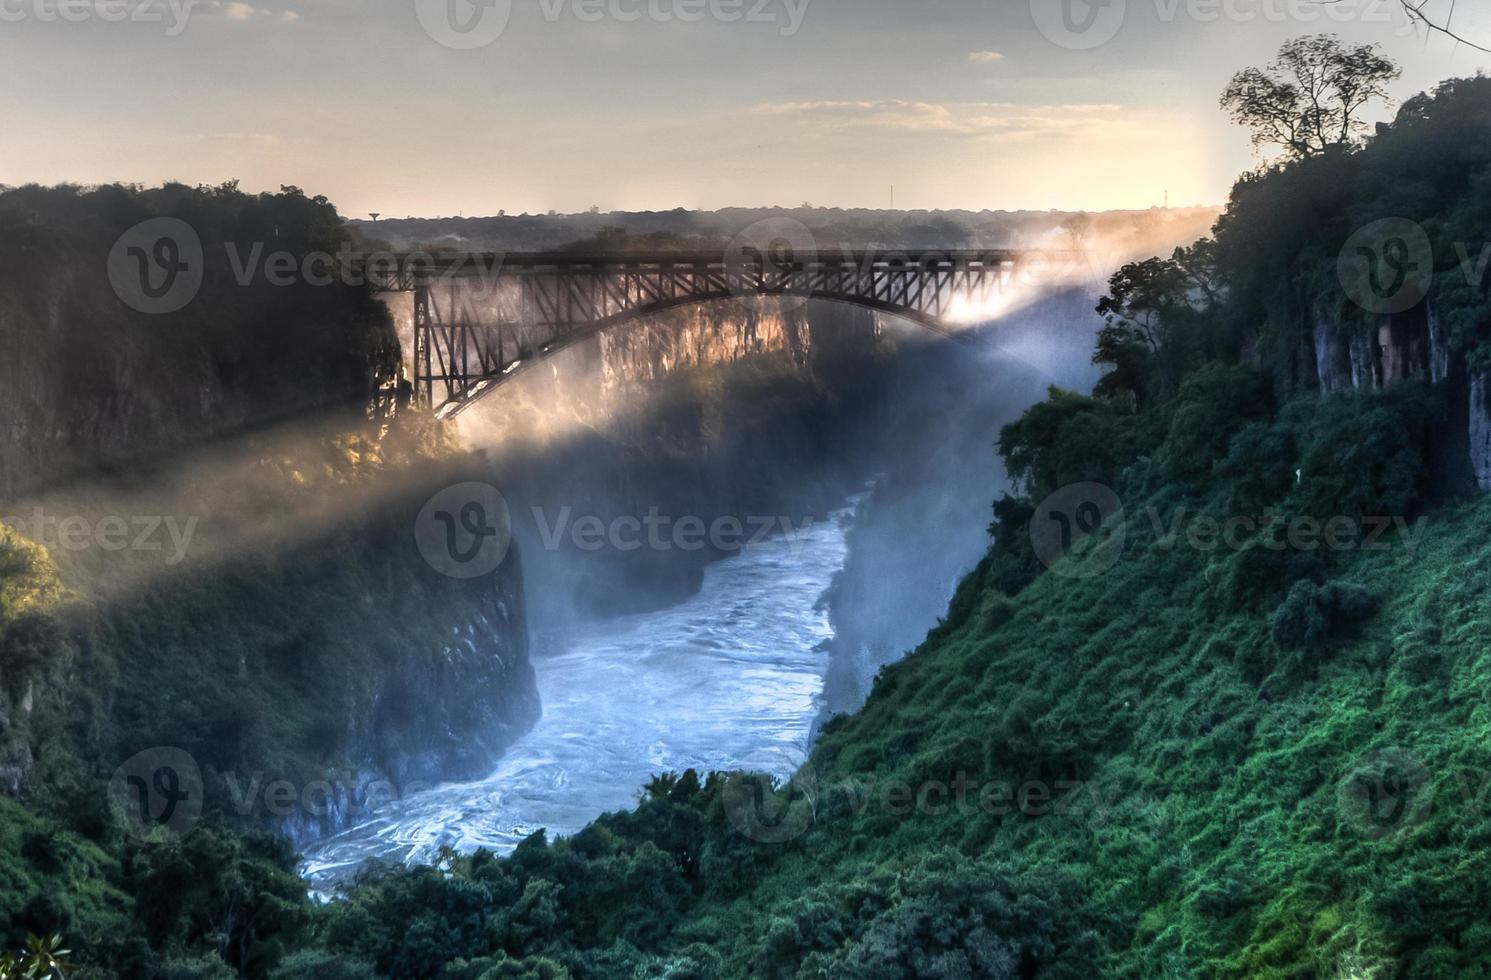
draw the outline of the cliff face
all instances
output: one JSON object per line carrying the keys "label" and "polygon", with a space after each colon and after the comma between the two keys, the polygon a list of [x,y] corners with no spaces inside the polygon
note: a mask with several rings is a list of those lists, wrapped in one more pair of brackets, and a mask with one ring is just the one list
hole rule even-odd
{"label": "cliff face", "polygon": [[0,359],[0,495],[9,495],[67,474],[85,471],[103,461],[120,461],[136,454],[169,450],[242,423],[242,411],[225,403],[225,393],[190,342],[175,350],[173,357],[154,357],[161,351],[145,334],[96,326],[119,318],[105,314],[118,300],[97,290],[97,268],[58,264],[25,283],[26,294],[0,288],[0,336],[6,340],[6,356]]}
{"label": "cliff face", "polygon": [[[145,752],[182,752],[201,773],[205,809],[238,825],[277,826],[298,840],[341,828],[362,813],[370,793],[385,799],[436,781],[480,777],[540,713],[528,652],[521,565],[515,549],[495,573],[469,582],[441,576],[414,548],[412,532],[425,501],[448,486],[495,477],[418,420],[369,423],[368,398],[397,368],[397,340],[387,310],[365,290],[346,283],[279,285],[235,274],[225,246],[298,256],[337,251],[348,235],[330,204],[295,191],[253,196],[234,189],[171,186],[157,190],[32,188],[0,192],[0,496],[0,643],[0,791],[56,811],[89,815],[105,808],[95,782]],[[200,283],[182,307],[144,312],[115,291],[108,257],[131,227],[166,217],[201,240]],[[294,806],[274,806],[262,794],[269,783],[296,789]],[[313,788],[332,798],[329,806],[310,805]]]}
{"label": "cliff face", "polygon": [[1324,314],[1316,313],[1313,329],[1313,357],[1319,390],[1322,395],[1349,390],[1373,390],[1405,381],[1424,380],[1443,381],[1448,375],[1449,355],[1437,323],[1425,303],[1406,313],[1382,318],[1364,329],[1332,324]]}
{"label": "cliff face", "polygon": [[1449,429],[1441,435],[1444,450],[1454,457],[1447,464],[1452,475],[1466,470],[1481,490],[1491,490],[1491,420],[1486,373],[1469,371],[1464,357],[1453,352],[1443,324],[1431,299],[1426,299],[1404,312],[1379,318],[1364,329],[1333,324],[1323,312],[1315,315],[1308,355],[1312,362],[1320,396],[1344,391],[1374,391],[1410,381],[1447,385],[1455,416]]}
{"label": "cliff face", "polygon": [[[30,187],[0,192],[0,333],[6,348],[0,363],[0,499],[109,465],[127,467],[140,458],[164,456],[245,428],[359,403],[396,368],[397,342],[385,311],[372,295],[347,284],[274,286],[257,275],[244,280],[229,258],[229,246],[241,253],[335,254],[347,235],[333,206],[294,191],[253,197],[230,187],[209,189],[174,186],[148,191],[106,186],[93,190]],[[115,291],[115,245],[142,223],[168,219],[201,241],[200,281],[179,310],[142,313]]]}
{"label": "cliff face", "polygon": [[[418,472],[384,462],[362,469],[353,486],[268,489],[246,485],[244,472],[226,471],[201,490],[218,505],[193,516],[194,535],[179,564],[166,565],[150,553],[82,554],[59,548],[60,569],[41,546],[9,530],[0,553],[0,594],[21,595],[27,569],[47,586],[26,588],[47,600],[0,601],[0,789],[43,806],[77,806],[67,795],[96,769],[104,773],[163,752],[183,753],[200,773],[204,810],[235,825],[277,827],[298,843],[343,829],[377,805],[436,783],[483,778],[505,749],[537,720],[541,711],[529,655],[522,564],[515,546],[493,573],[469,580],[447,577],[426,562],[413,545],[417,516],[431,493],[469,480],[491,480],[489,470],[458,458],[427,458]],[[95,513],[129,512],[122,491],[69,492],[74,516],[96,526]],[[155,502],[181,504],[164,490],[171,480],[152,476]],[[289,803],[275,804],[269,786],[290,787]],[[61,498],[51,497],[39,506],[60,513]],[[324,501],[324,512],[308,511],[311,500]],[[82,806],[99,807],[98,796],[85,796]]]}
{"label": "cliff face", "polygon": [[1482,490],[1491,490],[1491,408],[1488,404],[1488,389],[1486,374],[1476,374],[1471,380],[1469,388],[1468,413],[1469,461],[1478,485]]}
{"label": "cliff face", "polygon": [[515,548],[498,579],[464,597],[456,617],[434,651],[403,650],[387,667],[368,706],[367,721],[354,738],[350,755],[377,763],[398,786],[478,778],[488,775],[503,751],[538,719],[540,708],[531,665],[520,568]]}
{"label": "cliff face", "polygon": [[[734,302],[693,306],[608,332],[599,338],[602,381],[608,392],[624,393],[627,389],[664,379],[685,370],[730,364],[752,356],[767,353],[784,353],[793,364],[803,365],[813,352],[813,318],[797,310],[782,311],[769,302]],[[822,323],[829,318],[820,308],[818,318]]]}
{"label": "cliff face", "polygon": [[[345,762],[329,773],[329,806],[303,809],[277,821],[278,828],[298,845],[342,831],[369,815],[384,798],[405,796],[441,783],[477,780],[490,774],[504,751],[540,718],[541,708],[530,658],[521,565],[515,546],[497,575],[473,588],[456,588],[440,608],[449,625],[433,634],[433,644],[390,647],[386,658],[349,701],[345,721],[350,732],[340,753]],[[378,638],[371,634],[363,640],[377,644]]]}

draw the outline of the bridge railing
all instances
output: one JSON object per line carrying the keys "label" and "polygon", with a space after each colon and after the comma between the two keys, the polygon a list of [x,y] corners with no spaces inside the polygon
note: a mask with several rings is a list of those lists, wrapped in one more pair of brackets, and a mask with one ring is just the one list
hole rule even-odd
{"label": "bridge railing", "polygon": [[455,279],[487,279],[590,269],[616,273],[632,270],[654,270],[658,268],[736,270],[766,267],[780,271],[803,271],[850,268],[861,270],[895,268],[934,269],[1000,267],[1074,267],[1087,263],[1091,253],[1082,250],[1024,249],[1008,248],[939,250],[867,249],[818,250],[803,252],[745,248],[731,251],[622,253],[458,251],[393,251],[347,256],[345,269],[352,280],[366,282],[378,291],[412,291],[422,280]]}

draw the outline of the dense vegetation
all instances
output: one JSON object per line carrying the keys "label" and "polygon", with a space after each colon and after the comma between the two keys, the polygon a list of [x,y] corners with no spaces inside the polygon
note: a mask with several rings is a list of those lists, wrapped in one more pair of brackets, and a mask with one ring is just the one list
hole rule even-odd
{"label": "dense vegetation", "polygon": [[[289,187],[276,194],[250,195],[228,184],[217,187],[166,186],[148,190],[121,186],[0,188],[0,323],[8,355],[0,361],[0,493],[8,497],[74,471],[90,471],[100,463],[137,459],[143,452],[169,452],[251,427],[329,409],[360,408],[397,370],[398,344],[388,312],[368,291],[334,276],[326,286],[295,273],[281,280],[272,269],[277,256],[337,255],[354,240],[332,204]],[[186,305],[160,313],[129,308],[115,291],[115,280],[135,271],[129,256],[114,247],[130,229],[161,218],[178,222],[200,245],[200,260],[183,240],[181,257],[201,283]]]}
{"label": "dense vegetation", "polygon": [[[829,724],[805,773],[772,792],[746,776],[659,775],[632,812],[608,815],[571,840],[530,839],[509,859],[448,854],[437,867],[373,869],[338,902],[314,907],[297,889],[287,846],[211,826],[145,843],[6,804],[0,828],[0,916],[15,947],[26,931],[57,931],[104,976],[329,978],[790,977],[1450,977],[1483,975],[1491,958],[1491,809],[1487,809],[1484,690],[1491,667],[1491,501],[1474,499],[1452,465],[1454,385],[1413,382],[1320,397],[1309,342],[1322,310],[1337,331],[1376,328],[1342,293],[1334,260],[1354,228],[1379,216],[1409,217],[1427,229],[1441,270],[1457,269],[1454,242],[1477,241],[1491,177],[1491,79],[1469,79],[1414,100],[1364,149],[1340,147],[1243,178],[1212,240],[1116,276],[1098,357],[1116,370],[1094,397],[1058,391],[1005,431],[1000,447],[1021,492],[996,504],[993,546],[922,647],[882,673],[864,710]],[[1124,507],[1048,569],[1032,544],[1031,522],[1051,493],[1085,481],[1108,486]],[[1480,365],[1488,320],[1483,282],[1443,274],[1430,294],[1459,360]],[[44,556],[11,542],[0,620],[12,632],[57,589]]]}

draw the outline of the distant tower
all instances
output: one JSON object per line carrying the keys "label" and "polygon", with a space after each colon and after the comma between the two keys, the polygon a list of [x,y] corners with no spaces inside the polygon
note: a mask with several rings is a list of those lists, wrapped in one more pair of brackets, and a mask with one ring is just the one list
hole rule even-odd
{"label": "distant tower", "polygon": [[373,222],[376,222],[382,214],[378,212],[374,212],[369,214]]}

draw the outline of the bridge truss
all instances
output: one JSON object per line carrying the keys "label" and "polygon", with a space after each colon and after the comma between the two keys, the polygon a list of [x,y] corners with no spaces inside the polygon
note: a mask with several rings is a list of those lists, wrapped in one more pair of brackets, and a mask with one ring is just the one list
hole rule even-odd
{"label": "bridge truss", "polygon": [[531,363],[621,323],[680,306],[729,298],[794,297],[845,302],[904,317],[937,332],[953,332],[958,310],[974,310],[1008,288],[1019,266],[1031,260],[1031,253],[1010,250],[917,253],[815,252],[804,255],[745,253],[622,255],[590,256],[559,253],[435,255],[399,252],[372,257],[361,268],[366,281],[378,292],[412,292],[414,312],[413,388],[416,401],[445,417],[455,415]]}

